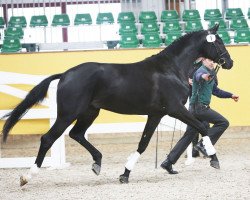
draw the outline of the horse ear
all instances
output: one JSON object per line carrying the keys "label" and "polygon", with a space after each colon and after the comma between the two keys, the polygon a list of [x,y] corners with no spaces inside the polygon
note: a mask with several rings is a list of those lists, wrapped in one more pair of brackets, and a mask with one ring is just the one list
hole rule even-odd
{"label": "horse ear", "polygon": [[215,24],[214,27],[210,28],[210,32],[215,34],[218,30],[219,26],[219,24]]}

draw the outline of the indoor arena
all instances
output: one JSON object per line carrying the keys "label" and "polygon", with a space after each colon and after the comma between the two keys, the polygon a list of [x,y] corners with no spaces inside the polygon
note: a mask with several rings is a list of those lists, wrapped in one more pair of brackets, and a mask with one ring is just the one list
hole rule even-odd
{"label": "indoor arena", "polygon": [[81,0],[0,0],[0,167],[0,200],[22,199],[26,200],[37,199],[66,200],[79,199],[88,200],[93,199],[108,200],[197,199],[205,200],[230,199],[245,200],[250,199],[250,103],[249,77],[250,33],[250,0]]}

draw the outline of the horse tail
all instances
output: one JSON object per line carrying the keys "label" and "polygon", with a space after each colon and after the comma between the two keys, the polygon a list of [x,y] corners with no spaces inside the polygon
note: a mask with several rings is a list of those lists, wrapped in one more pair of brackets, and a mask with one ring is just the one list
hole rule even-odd
{"label": "horse tail", "polygon": [[25,113],[27,113],[30,108],[34,105],[37,104],[42,101],[45,97],[47,93],[50,82],[56,79],[58,79],[63,75],[61,74],[55,74],[45,79],[40,83],[33,88],[27,95],[23,101],[19,104],[9,113],[8,113],[1,118],[1,119],[6,118],[8,118],[5,123],[3,127],[2,134],[3,132],[3,141],[6,142],[8,135],[10,131],[14,126],[22,117]]}

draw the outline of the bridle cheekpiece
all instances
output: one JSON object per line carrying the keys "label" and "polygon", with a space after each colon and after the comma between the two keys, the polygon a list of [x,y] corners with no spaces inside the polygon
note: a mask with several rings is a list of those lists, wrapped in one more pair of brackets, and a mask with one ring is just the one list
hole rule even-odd
{"label": "bridle cheekpiece", "polygon": [[[218,56],[218,58],[216,62],[220,65],[223,65],[225,63],[225,59],[222,56],[228,52],[224,51],[224,53],[217,44],[216,46],[215,40],[216,42],[216,35],[218,34],[213,34],[209,31],[208,30],[208,35],[206,37],[207,42],[212,44],[212,46],[213,44],[215,48]],[[223,53],[220,53],[221,52]]]}

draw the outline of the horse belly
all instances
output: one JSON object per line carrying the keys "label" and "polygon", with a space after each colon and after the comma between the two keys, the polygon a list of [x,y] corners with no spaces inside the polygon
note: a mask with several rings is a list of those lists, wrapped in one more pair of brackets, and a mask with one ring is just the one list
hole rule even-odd
{"label": "horse belly", "polygon": [[92,102],[92,105],[101,109],[103,109],[122,114],[132,114],[145,115],[162,112],[164,110],[164,106],[162,106],[158,103],[154,101],[152,101],[152,97],[148,94],[143,92],[134,93],[132,94],[128,92],[122,95],[122,91],[117,91],[117,93],[107,93],[104,95],[100,95],[96,96]]}

